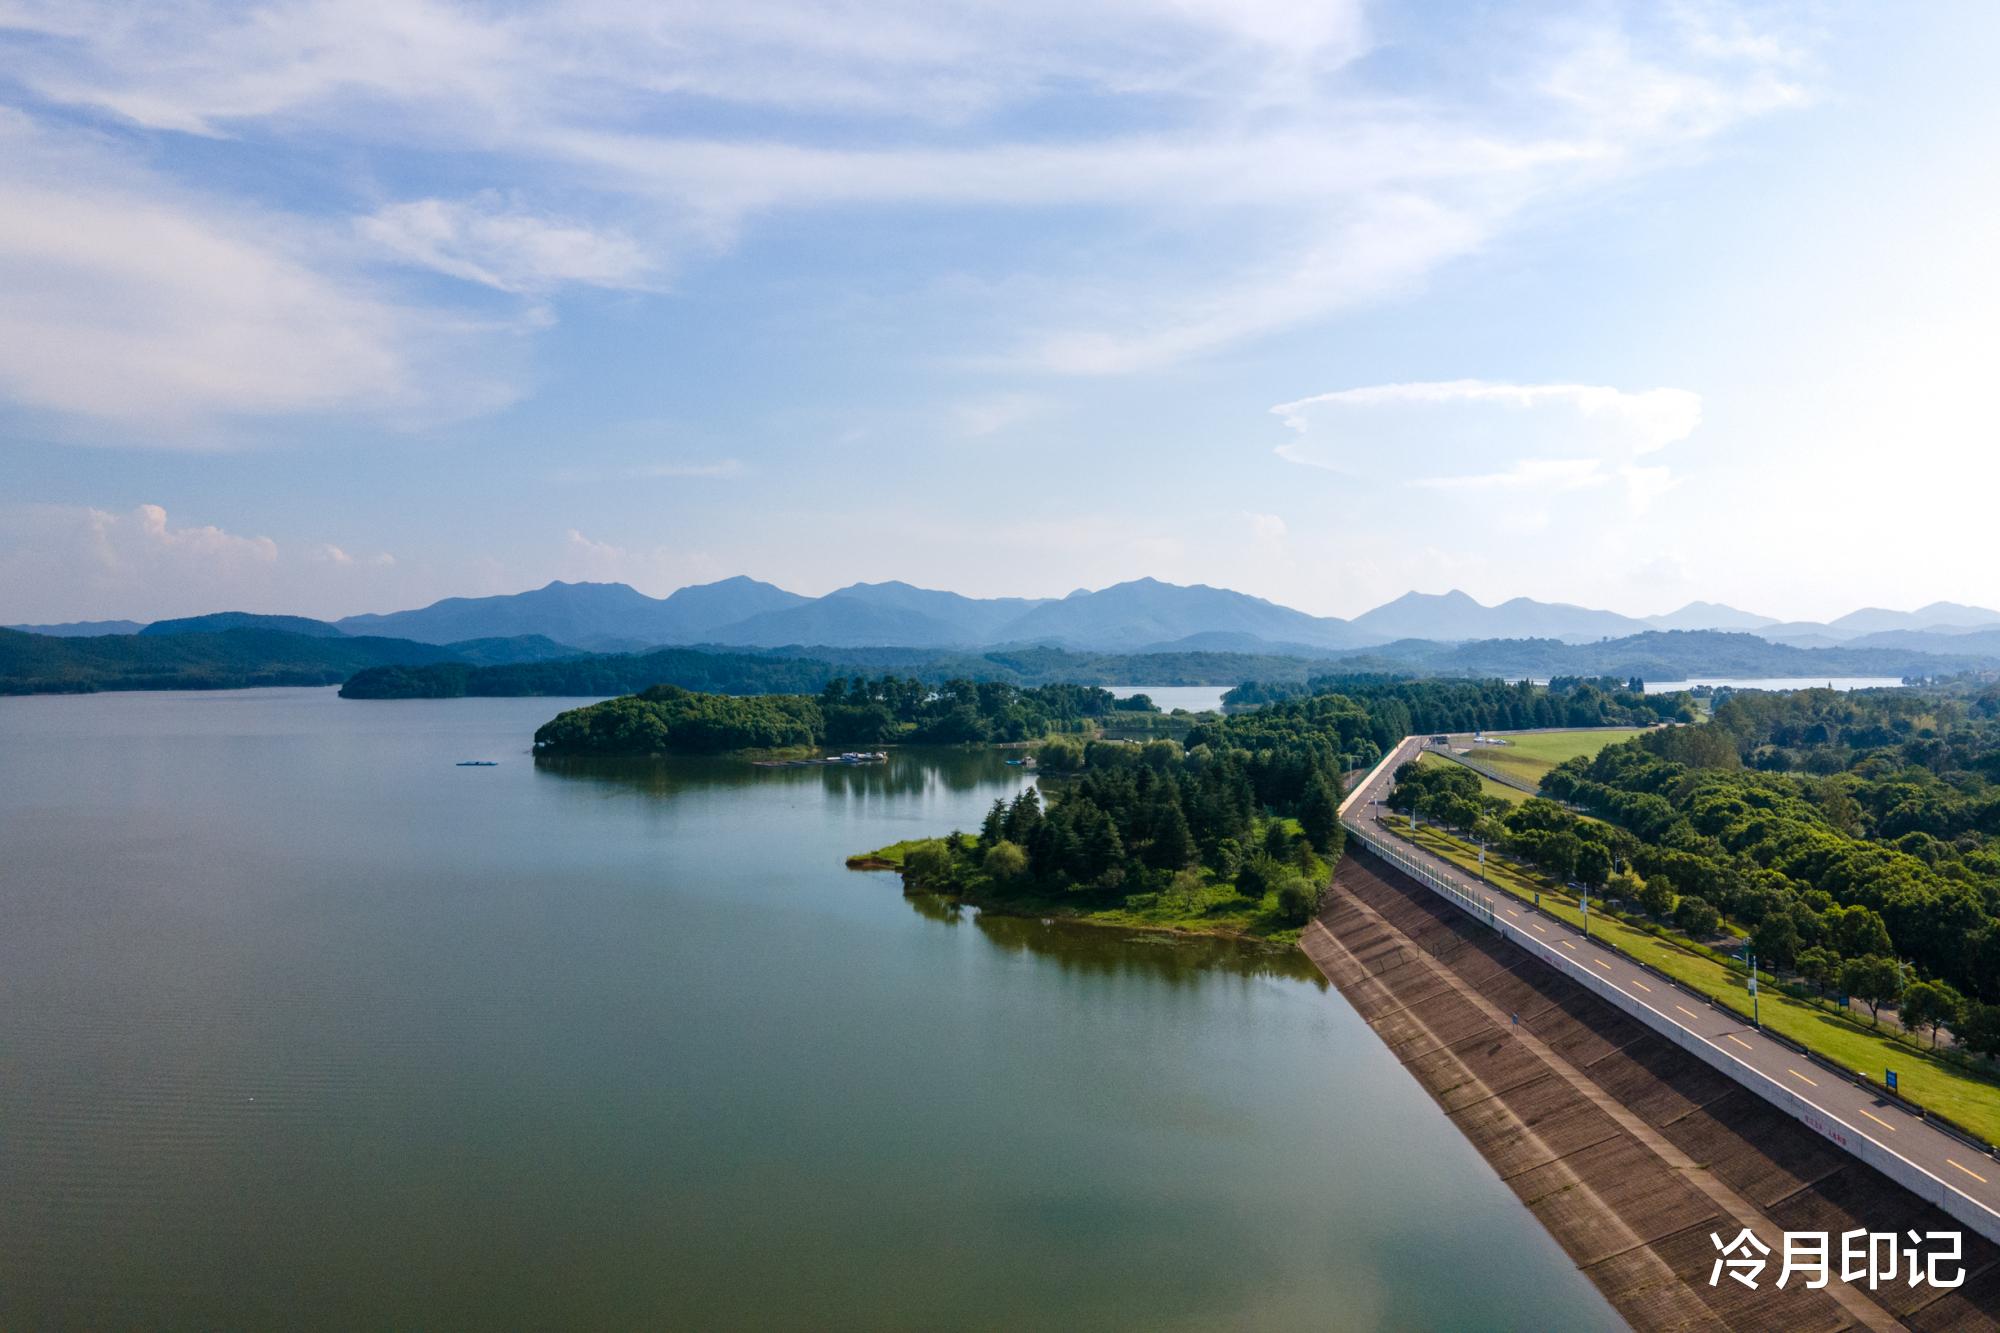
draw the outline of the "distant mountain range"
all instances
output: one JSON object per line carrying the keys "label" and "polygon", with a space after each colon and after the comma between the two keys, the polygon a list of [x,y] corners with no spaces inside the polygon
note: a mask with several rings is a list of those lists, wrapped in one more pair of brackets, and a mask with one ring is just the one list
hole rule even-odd
{"label": "distant mountain range", "polygon": [[577,650],[537,636],[475,639],[442,646],[374,636],[346,635],[328,626],[321,631],[246,623],[266,618],[229,613],[221,627],[103,635],[44,635],[0,629],[0,695],[115,690],[208,689],[336,684],[371,666],[419,667],[446,664],[471,669],[578,658]]}
{"label": "distant mountain range", "polygon": [[144,623],[127,620],[104,620],[41,624],[17,624],[3,627],[17,631],[53,637],[93,637],[136,634],[145,627]]}
{"label": "distant mountain range", "polygon": [[303,634],[387,637],[438,645],[533,637],[576,651],[625,652],[660,646],[887,648],[964,651],[1046,646],[1086,652],[1219,652],[1334,657],[1410,642],[1464,644],[1506,640],[1551,640],[1578,646],[1663,631],[1728,631],[1795,648],[1874,648],[1982,659],[2000,657],[2000,611],[1940,601],[1906,613],[1867,607],[1829,622],[1786,622],[1712,602],[1694,602],[1668,614],[1643,617],[1519,597],[1489,607],[1458,590],[1437,594],[1412,592],[1349,620],[1316,616],[1230,590],[1141,579],[1057,598],[977,598],[895,582],[853,584],[815,599],[746,577],[735,577],[653,598],[623,584],[557,583],[514,595],[447,599],[419,609],[348,617],[336,622],[230,611],[139,626],[130,620],[13,627],[37,634],[78,637],[136,633],[151,636],[253,629]]}

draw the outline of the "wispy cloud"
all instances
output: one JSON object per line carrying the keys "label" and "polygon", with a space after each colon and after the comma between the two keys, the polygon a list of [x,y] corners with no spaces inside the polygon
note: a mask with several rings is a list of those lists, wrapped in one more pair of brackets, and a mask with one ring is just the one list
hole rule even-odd
{"label": "wispy cloud", "polygon": [[[202,3],[129,6],[106,0],[13,0],[0,27],[11,76],[43,104],[79,109],[148,131],[293,147],[337,141],[359,154],[448,153],[465,192],[356,200],[345,210],[377,262],[422,267],[536,300],[574,286],[657,291],[666,272],[729,248],[750,228],[779,214],[834,210],[995,210],[1058,216],[1076,241],[1068,249],[990,243],[945,261],[1021,278],[981,323],[985,362],[1043,373],[1105,375],[1147,371],[1416,288],[1446,264],[1492,245],[1542,205],[1629,175],[1805,96],[1795,44],[1743,20],[1688,7],[1660,22],[1648,6],[1468,23],[1433,36],[1507,52],[1493,81],[1394,81],[1361,60],[1373,41],[1359,0],[1312,6],[1191,0],[1123,0],[1102,6],[978,3],[946,10],[905,0],[853,9],[777,0],[742,13],[714,5],[607,0],[480,9],[427,0],[297,0],[248,12]],[[376,294],[358,258],[328,254],[324,234],[336,208],[302,217],[194,201],[163,178],[128,171],[110,188],[91,170],[0,201],[10,215],[33,209],[62,241],[13,242],[21,267],[88,270],[91,301],[152,315],[100,328],[48,294],[84,354],[69,379],[54,365],[0,366],[10,393],[65,412],[103,413],[86,386],[135,372],[110,409],[133,416],[173,400],[197,411],[315,411],[406,400],[437,381],[472,408],[506,400],[505,388],[429,373],[422,358],[459,357],[469,332],[422,302]],[[1068,110],[1061,135],[1025,130],[1057,96]],[[89,237],[145,258],[122,267],[92,253]],[[198,298],[186,320],[167,317],[183,296]],[[217,329],[197,352],[184,337]]]}
{"label": "wispy cloud", "polygon": [[384,418],[425,421],[488,410],[513,398],[515,390],[490,368],[505,363],[505,338],[495,326],[408,305],[371,283],[343,261],[338,244],[291,219],[186,191],[82,134],[47,130],[0,108],[0,327],[0,391],[25,406],[144,427],[119,434],[123,443],[213,444],[199,427],[214,417],[360,411]]}
{"label": "wispy cloud", "polygon": [[568,284],[627,289],[643,286],[656,271],[656,260],[630,235],[569,220],[539,216],[513,208],[498,197],[490,194],[469,200],[425,199],[386,206],[358,223],[363,235],[399,260],[516,294],[544,293]]}
{"label": "wispy cloud", "polygon": [[1692,433],[1701,422],[1701,397],[1687,390],[1668,387],[1637,391],[1581,384],[1519,384],[1457,380],[1387,384],[1345,389],[1279,404],[1271,409],[1299,437],[1274,447],[1278,456],[1293,463],[1437,491],[1502,491],[1553,495],[1622,483],[1634,508],[1642,508],[1672,483],[1671,473],[1647,458]]}

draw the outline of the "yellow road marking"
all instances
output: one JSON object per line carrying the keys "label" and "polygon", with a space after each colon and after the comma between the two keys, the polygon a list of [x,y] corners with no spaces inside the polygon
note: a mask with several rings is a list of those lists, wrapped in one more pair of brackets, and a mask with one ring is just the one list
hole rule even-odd
{"label": "yellow road marking", "polygon": [[1811,1079],[1798,1071],[1797,1070],[1788,1068],[1786,1072],[1797,1078],[1811,1086],[1818,1086],[1816,1081]]}
{"label": "yellow road marking", "polygon": [[1610,971],[1609,965],[1598,959],[1592,959],[1594,964],[1608,971]]}
{"label": "yellow road marking", "polygon": [[1650,993],[1650,988],[1643,983],[1636,980],[1634,980],[1630,983],[1640,989]]}
{"label": "yellow road marking", "polygon": [[1947,1163],[1983,1184],[1987,1182],[1985,1177],[1973,1171],[1959,1163],[1954,1159],[1946,1158]]}
{"label": "yellow road marking", "polygon": [[1732,1034],[1724,1034],[1732,1041],[1743,1047],[1746,1051],[1754,1049],[1751,1044],[1743,1041]]}
{"label": "yellow road marking", "polygon": [[1561,942],[1563,947],[1570,948],[1573,952],[1575,949],[1575,945],[1569,941],[1566,940]]}
{"label": "yellow road marking", "polygon": [[1532,928],[1536,930],[1540,933],[1547,934],[1546,930],[1538,924],[1530,922]]}
{"label": "yellow road marking", "polygon": [[1691,1017],[1699,1018],[1699,1015],[1683,1006],[1676,1004],[1675,1007],[1683,1013]]}
{"label": "yellow road marking", "polygon": [[1867,1117],[1891,1132],[1895,1132],[1895,1127],[1864,1109],[1857,1108],[1861,1114]]}
{"label": "yellow road marking", "polygon": [[1512,909],[1508,909],[1511,915],[1518,917],[1522,914],[1518,910]]}

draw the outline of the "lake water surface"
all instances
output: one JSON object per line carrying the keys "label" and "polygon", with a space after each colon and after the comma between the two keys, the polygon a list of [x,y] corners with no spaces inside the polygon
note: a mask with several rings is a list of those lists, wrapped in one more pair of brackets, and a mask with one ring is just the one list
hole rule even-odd
{"label": "lake water surface", "polygon": [[883,767],[765,770],[722,759],[549,772],[527,758],[527,739],[563,700],[346,702],[327,689],[0,699],[0,1326],[626,1327],[1585,1328],[1617,1324],[1600,1298],[1343,1001],[1299,959],[956,913],[840,864],[846,853],[976,820],[1024,779],[989,753],[898,754]]}
{"label": "lake water surface", "polygon": [[1157,707],[1166,712],[1182,709],[1192,712],[1219,711],[1222,706],[1222,697],[1232,685],[1193,686],[1119,685],[1107,687],[1115,697],[1124,698],[1137,694],[1146,694]]}

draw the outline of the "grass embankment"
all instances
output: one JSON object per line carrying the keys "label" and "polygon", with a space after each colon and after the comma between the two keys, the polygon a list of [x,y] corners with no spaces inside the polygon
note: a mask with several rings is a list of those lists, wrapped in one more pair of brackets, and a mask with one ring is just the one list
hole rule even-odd
{"label": "grass embankment", "polygon": [[1630,739],[1641,732],[1636,728],[1588,728],[1574,730],[1506,734],[1504,745],[1473,745],[1465,757],[1472,765],[1486,767],[1495,773],[1533,787],[1538,786],[1543,776],[1561,762],[1579,756],[1593,756],[1606,745]]}
{"label": "grass embankment", "polygon": [[[1791,1039],[1881,1088],[1886,1067],[1897,1069],[1901,1094],[1991,1142],[2000,1143],[2000,1084],[1839,1011],[1775,989],[1775,978],[1759,970],[1768,981],[1759,1006],[1762,1027]],[[1663,972],[1685,986],[1748,1018],[1752,1010],[1745,972],[1724,963],[1700,945],[1661,935],[1598,911],[1591,912],[1591,937]],[[1581,903],[1567,888],[1489,849],[1485,863],[1488,883],[1528,902],[1539,894],[1543,910],[1580,929],[1582,921]],[[1478,848],[1432,826],[1421,825],[1415,838],[1417,845],[1467,870],[1478,872]],[[1395,815],[1382,821],[1394,834],[1409,839],[1407,821]]]}
{"label": "grass embankment", "polygon": [[[1122,929],[1216,936],[1282,948],[1296,946],[1303,927],[1286,921],[1273,891],[1254,899],[1241,894],[1233,882],[1217,879],[1213,872],[1202,869],[1200,886],[1190,891],[1170,887],[1159,892],[1130,894],[1120,904],[1095,907],[1080,905],[1075,894],[1039,892],[1028,886],[999,892],[989,883],[943,897],[1001,915],[1034,918],[1055,918]],[[911,839],[847,858],[848,869],[903,871],[911,850],[941,839]],[[1260,838],[1269,822],[1282,823],[1295,838],[1300,832],[1297,819],[1257,822],[1256,831]],[[1322,885],[1330,876],[1330,868],[1318,861],[1317,878]]]}

